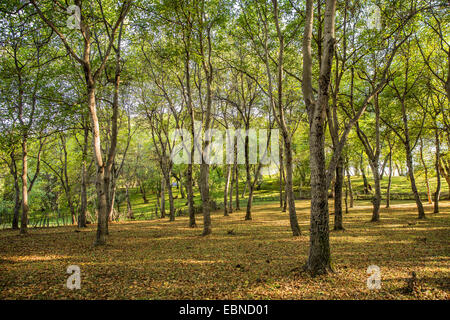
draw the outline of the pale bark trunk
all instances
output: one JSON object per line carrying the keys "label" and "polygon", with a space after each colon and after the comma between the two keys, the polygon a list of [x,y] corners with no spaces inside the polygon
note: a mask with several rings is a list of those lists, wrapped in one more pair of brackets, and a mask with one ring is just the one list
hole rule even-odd
{"label": "pale bark trunk", "polygon": [[386,199],[386,208],[389,208],[390,206],[390,195],[392,180],[393,171],[392,154],[393,150],[393,145],[388,139],[389,147],[389,160],[388,158],[389,166],[389,173],[387,190]]}
{"label": "pale bark trunk", "polygon": [[95,96],[95,88],[91,84],[88,88],[88,103],[91,117],[93,138],[94,154],[97,169],[96,180],[97,202],[98,221],[97,228],[96,238],[93,245],[102,245],[106,244],[106,236],[108,231],[107,226],[107,194],[108,190],[105,184],[105,168],[101,148],[99,124],[97,116]]}

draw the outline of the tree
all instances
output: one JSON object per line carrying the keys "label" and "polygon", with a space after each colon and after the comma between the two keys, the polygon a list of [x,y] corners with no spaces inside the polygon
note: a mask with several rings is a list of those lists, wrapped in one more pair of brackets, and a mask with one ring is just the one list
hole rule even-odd
{"label": "tree", "polygon": [[[44,6],[38,6],[35,0],[30,0],[36,11],[41,18],[60,38],[69,55],[78,63],[83,70],[88,99],[88,107],[91,118],[91,125],[93,138],[94,156],[97,169],[96,185],[97,193],[98,224],[96,238],[94,242],[95,245],[105,245],[106,239],[108,220],[108,200],[111,172],[115,154],[115,146],[117,136],[113,136],[109,152],[105,162],[101,145],[101,141],[99,123],[97,114],[96,97],[96,85],[105,68],[115,42],[117,33],[131,6],[132,0],[125,0],[119,8],[118,14],[114,16],[112,24],[107,21],[108,18],[101,3],[97,9],[99,12],[101,19],[97,20],[93,20],[88,12],[92,7],[88,8],[82,5],[87,3],[80,0],[74,2],[80,11],[79,22],[79,28],[82,38],[82,55],[76,54],[77,40],[72,45],[58,26],[49,17],[50,13],[42,10]],[[103,25],[103,31],[107,38],[106,44],[106,48],[103,54],[92,50],[93,32],[97,39],[95,29]],[[54,7],[67,13],[67,8],[62,5],[57,1],[53,1]],[[116,74],[117,86],[120,81],[120,75]],[[94,61],[98,64],[93,65],[93,55],[98,55]],[[91,28],[94,23],[96,28]],[[48,10],[52,8],[45,8]]]}

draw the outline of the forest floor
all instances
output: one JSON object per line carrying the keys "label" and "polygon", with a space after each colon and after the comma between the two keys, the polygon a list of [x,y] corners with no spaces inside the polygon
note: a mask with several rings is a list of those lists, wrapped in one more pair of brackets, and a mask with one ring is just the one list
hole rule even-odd
{"label": "forest floor", "polygon": [[[117,222],[111,223],[108,244],[102,247],[92,247],[96,226],[92,225],[80,231],[74,226],[33,229],[25,236],[20,236],[16,230],[0,230],[0,299],[450,299],[450,201],[442,202],[441,214],[431,214],[432,206],[426,205],[427,219],[418,221],[414,203],[394,203],[391,209],[382,209],[380,223],[370,223],[371,206],[357,206],[344,215],[345,231],[330,231],[333,274],[313,277],[300,269],[307,259],[309,243],[309,201],[296,201],[302,236],[292,237],[287,214],[280,211],[277,202],[254,206],[253,221],[243,221],[244,211],[235,212],[225,218],[222,212],[212,213],[213,235],[201,237],[202,216],[197,216],[198,228],[187,228],[187,217],[178,217],[175,222],[160,219],[149,221]],[[81,270],[81,289],[70,290],[66,288],[68,265],[78,265]],[[367,268],[371,265],[379,266],[381,274],[381,289],[369,290],[367,286]],[[417,274],[417,285],[411,293],[405,289],[413,271]],[[330,225],[334,222],[331,214]]]}

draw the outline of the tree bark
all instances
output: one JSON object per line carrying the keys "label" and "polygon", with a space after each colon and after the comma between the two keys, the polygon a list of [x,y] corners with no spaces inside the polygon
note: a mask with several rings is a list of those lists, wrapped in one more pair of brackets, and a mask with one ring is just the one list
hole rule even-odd
{"label": "tree bark", "polygon": [[126,193],[127,211],[127,218],[130,219],[134,220],[135,219],[132,208],[129,195],[129,191],[128,184],[125,184],[126,189]]}
{"label": "tree bark", "polygon": [[423,140],[424,139],[420,138],[420,157],[424,170],[426,187],[427,189],[427,195],[428,203],[431,204],[432,204],[432,199],[430,187],[429,182],[428,173],[428,169],[425,162],[423,155]]}
{"label": "tree bark", "polygon": [[160,200],[160,204],[161,218],[165,218],[165,213],[166,215],[165,208],[165,190],[166,182],[164,176],[163,179],[161,181],[161,185]]}
{"label": "tree bark", "polygon": [[338,164],[336,167],[336,175],[334,188],[335,192],[334,199],[334,230],[344,230],[343,224],[342,199],[342,191],[344,180],[344,170],[343,161],[342,157],[338,160]]}
{"label": "tree bark", "polygon": [[15,192],[14,197],[14,203],[15,203],[14,207],[12,225],[12,229],[14,230],[18,230],[19,228],[19,218],[21,205],[20,194],[21,193],[20,188],[18,174],[17,166],[16,161],[15,154],[14,150],[10,152],[11,163],[9,164],[10,168],[10,172],[13,178],[14,182],[14,188]]}
{"label": "tree bark", "polygon": [[28,202],[28,162],[27,164],[28,156],[27,141],[27,137],[25,134],[22,141],[22,172],[21,176],[22,182],[22,214],[21,219],[20,234],[27,234],[28,214],[29,209]]}
{"label": "tree bark", "polygon": [[405,101],[403,100],[401,101],[402,113],[402,118],[404,126],[404,135],[405,133],[404,145],[406,153],[406,157],[408,170],[408,174],[410,179],[411,188],[415,199],[418,211],[418,218],[421,219],[425,218],[425,214],[423,206],[417,189],[415,180],[413,164],[411,147],[410,142],[410,137],[409,132],[408,121],[406,113],[406,108]]}
{"label": "tree bark", "polygon": [[78,228],[86,228],[87,226],[86,222],[87,216],[87,170],[86,166],[87,156],[88,141],[89,131],[87,124],[84,124],[84,141],[82,155],[81,181],[81,198],[80,211],[78,219]]}
{"label": "tree bark", "polygon": [[227,171],[226,174],[226,178],[224,192],[224,216],[228,216],[229,215],[228,212],[229,208],[228,207],[228,198],[229,190],[231,175],[231,165],[229,164],[225,166]]}
{"label": "tree bark", "polygon": [[99,122],[97,116],[95,96],[95,88],[92,82],[88,87],[88,103],[91,117],[94,152],[94,156],[97,169],[96,180],[97,202],[98,221],[97,228],[96,238],[93,245],[102,245],[106,244],[106,237],[108,230],[107,221],[108,217],[107,206],[108,208],[107,197],[108,187],[105,182],[105,166],[102,155],[100,136]]}
{"label": "tree bark", "polygon": [[291,228],[293,236],[300,236],[301,233],[296,213],[294,193],[293,190],[293,174],[292,151],[290,139],[287,137],[285,137],[285,146],[286,168],[286,187],[287,201],[289,209],[289,216]]}
{"label": "tree bark", "polygon": [[311,45],[314,13],[312,0],[306,0],[305,27],[303,41],[303,72],[302,87],[303,95],[308,112],[309,123],[310,127],[309,136],[311,183],[311,206],[310,229],[310,241],[309,254],[305,269],[313,274],[323,274],[331,271],[330,258],[329,231],[328,190],[328,181],[325,157],[325,126],[326,110],[328,106],[331,69],[335,43],[334,34],[336,0],[327,0],[326,4],[324,20],[323,51],[321,59],[319,82],[319,91],[317,100],[314,99],[312,84],[312,64]]}
{"label": "tree bark", "polygon": [[[245,143],[244,147],[245,151],[245,158],[246,178],[246,185],[249,189],[249,193],[251,193],[251,195],[249,194],[248,202],[246,210],[245,220],[252,220],[251,211],[252,198],[253,190],[251,190],[251,175],[250,171],[249,154],[249,138],[247,134],[245,137]],[[246,123],[246,130],[250,129],[249,128],[248,123]]]}
{"label": "tree bark", "polygon": [[434,213],[439,213],[439,202],[441,187],[441,179],[439,167],[440,161],[440,147],[439,130],[436,123],[435,136],[436,157],[435,164],[436,175],[437,179],[436,190],[434,194]]}
{"label": "tree bark", "polygon": [[352,187],[350,172],[348,166],[347,169],[347,177],[348,185],[349,197],[350,201],[349,206],[351,208],[353,208],[354,204],[353,190]]}
{"label": "tree bark", "polygon": [[283,153],[284,155],[283,145],[281,142],[279,145],[279,190],[280,204],[280,208],[283,208],[284,199],[283,195],[284,175],[284,160]]}
{"label": "tree bark", "polygon": [[390,195],[392,180],[393,167],[392,164],[392,150],[390,145],[389,162],[389,174],[387,190],[386,199],[386,208],[390,208]]}
{"label": "tree bark", "polygon": [[169,211],[170,209],[169,221],[175,221],[175,210],[174,203],[173,192],[171,183],[170,179],[171,175],[171,169],[169,169],[169,171],[166,175],[165,180],[166,178],[166,183],[168,188],[169,202]]}

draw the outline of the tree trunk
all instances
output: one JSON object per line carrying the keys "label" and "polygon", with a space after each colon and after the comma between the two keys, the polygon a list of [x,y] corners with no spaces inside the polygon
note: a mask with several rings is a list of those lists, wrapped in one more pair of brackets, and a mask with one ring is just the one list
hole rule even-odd
{"label": "tree trunk", "polygon": [[363,162],[363,155],[361,152],[360,159],[360,169],[363,180],[364,186],[364,194],[368,194],[369,192],[369,190],[367,178],[365,174],[365,170]]}
{"label": "tree trunk", "polygon": [[239,211],[240,210],[239,195],[239,168],[236,162],[235,162],[234,166],[235,174],[235,201],[236,205],[234,206],[236,207],[235,211]]}
{"label": "tree trunk", "polygon": [[410,138],[409,134],[408,121],[406,113],[406,108],[405,103],[403,100],[401,104],[402,106],[402,116],[404,127],[405,138],[404,143],[405,148],[408,171],[409,179],[410,177],[411,188],[414,195],[418,211],[418,218],[421,219],[425,218],[425,214],[423,206],[416,185],[413,166],[412,155],[410,144]]}
{"label": "tree trunk", "polygon": [[170,168],[165,178],[168,189],[169,201],[170,219],[168,220],[172,221],[175,221],[175,211],[173,194],[172,187],[170,179],[171,175],[171,170]]}
{"label": "tree trunk", "polygon": [[436,126],[435,133],[435,140],[436,154],[435,167],[437,180],[436,189],[434,196],[434,213],[439,213],[439,202],[441,187],[441,179],[439,167],[440,161],[440,150],[439,131],[437,127]]}
{"label": "tree trunk", "polygon": [[209,187],[208,183],[209,179],[209,164],[203,162],[200,166],[200,184],[201,182],[202,207],[204,221],[202,237],[208,235],[212,233],[211,225],[210,208]]}
{"label": "tree trunk", "polygon": [[423,140],[424,139],[420,138],[420,157],[424,170],[426,187],[427,189],[427,195],[428,203],[431,204],[432,204],[432,199],[430,187],[429,182],[428,173],[428,169],[425,162],[423,155]]}
{"label": "tree trunk", "polygon": [[348,189],[350,201],[349,206],[351,208],[353,208],[354,204],[353,190],[352,187],[350,172],[348,166],[347,168],[347,173]]}
{"label": "tree trunk", "polygon": [[334,230],[344,230],[343,223],[342,200],[342,191],[344,180],[344,169],[342,156],[338,161],[336,168],[336,174],[334,188]]}
{"label": "tree trunk", "polygon": [[[249,187],[249,192],[253,193],[253,190],[251,190],[251,175],[250,171],[249,154],[249,138],[247,134],[245,137],[245,158],[246,178],[246,183],[245,185]],[[248,203],[246,210],[245,220],[252,220],[251,211],[252,196],[251,198],[249,194]],[[246,125],[246,130],[248,130],[248,128]],[[245,188],[244,190],[244,195],[245,193]]]}
{"label": "tree trunk", "polygon": [[373,206],[373,210],[372,215],[371,222],[376,222],[380,220],[379,211],[380,211],[381,199],[381,189],[379,169],[378,159],[374,159],[374,162],[371,163],[371,167],[373,175],[375,187],[375,192],[372,200]]}
{"label": "tree trunk", "polygon": [[328,195],[326,169],[324,147],[324,131],[323,122],[313,117],[310,132],[310,159],[311,181],[311,207],[310,230],[310,242],[309,255],[306,267],[312,274],[320,274],[327,273],[331,270],[330,261],[329,230]]}
{"label": "tree trunk", "polygon": [[392,152],[390,152],[389,157],[389,174],[387,190],[386,199],[386,208],[390,208],[390,195],[392,180],[393,167],[392,164]]}
{"label": "tree trunk", "polygon": [[230,164],[229,166],[230,168],[231,174],[230,172],[231,180],[229,188],[229,199],[228,206],[229,204],[228,213],[232,213],[233,211],[233,187],[235,178],[235,174],[234,165]]}
{"label": "tree trunk", "polygon": [[279,190],[280,204],[280,208],[283,208],[284,199],[283,196],[284,174],[284,162],[283,155],[284,153],[283,149],[283,145],[281,142],[279,145]]}
{"label": "tree trunk", "polygon": [[145,186],[143,185],[141,181],[139,181],[139,188],[142,195],[143,200],[145,204],[148,203],[148,199],[147,199]]}
{"label": "tree trunk", "polygon": [[87,155],[88,141],[89,131],[87,125],[85,125],[84,132],[84,140],[82,156],[82,160],[81,181],[81,200],[80,211],[78,219],[78,228],[86,228],[87,226],[86,222],[87,214],[87,176],[86,161]]}
{"label": "tree trunk", "polygon": [[296,212],[294,195],[293,188],[293,176],[292,178],[293,173],[292,152],[291,143],[288,137],[285,136],[284,144],[285,148],[286,166],[286,186],[287,200],[289,207],[289,216],[291,229],[294,236],[298,236],[301,234],[300,229],[298,223]]}
{"label": "tree trunk", "polygon": [[165,218],[165,213],[166,215],[165,208],[165,188],[166,182],[164,176],[163,179],[161,181],[161,186],[160,199],[160,204],[161,218]]}
{"label": "tree trunk", "polygon": [[224,192],[224,216],[228,216],[228,198],[229,190],[231,175],[231,165],[226,165],[226,170],[227,170],[226,174],[226,178]]}
{"label": "tree trunk", "polygon": [[95,89],[92,84],[88,86],[88,103],[91,117],[94,151],[94,156],[96,163],[97,170],[96,179],[97,203],[98,220],[96,238],[93,245],[102,245],[106,244],[107,226],[107,197],[108,187],[105,183],[105,165],[104,165],[101,147],[100,136],[99,122],[97,117],[95,95]]}
{"label": "tree trunk", "polygon": [[130,219],[134,220],[135,219],[132,208],[129,195],[129,191],[128,184],[125,185],[126,189],[126,193],[127,211],[127,218]]}
{"label": "tree trunk", "polygon": [[28,220],[28,213],[29,209],[28,202],[28,166],[27,159],[28,155],[27,142],[27,136],[25,135],[22,142],[22,173],[21,177],[22,181],[22,211],[20,231],[21,234],[26,234],[28,230],[27,228]]}
{"label": "tree trunk", "polygon": [[324,16],[323,50],[320,63],[319,90],[317,99],[313,99],[312,78],[312,62],[311,47],[314,11],[313,0],[306,0],[305,27],[303,41],[303,76],[302,87],[305,104],[308,108],[309,128],[310,167],[311,175],[311,204],[310,227],[310,243],[308,260],[305,267],[311,274],[323,274],[331,271],[330,258],[329,231],[328,190],[328,181],[325,157],[325,125],[326,111],[329,101],[329,90],[331,70],[335,42],[334,32],[336,0],[327,0]]}
{"label": "tree trunk", "polygon": [[13,150],[10,154],[11,160],[10,168],[10,172],[14,180],[14,188],[15,192],[14,199],[14,204],[15,202],[14,208],[12,224],[12,229],[14,230],[18,230],[19,228],[19,219],[21,203],[20,196],[21,190],[20,192],[20,187],[17,172],[17,167],[16,163],[15,154]]}

